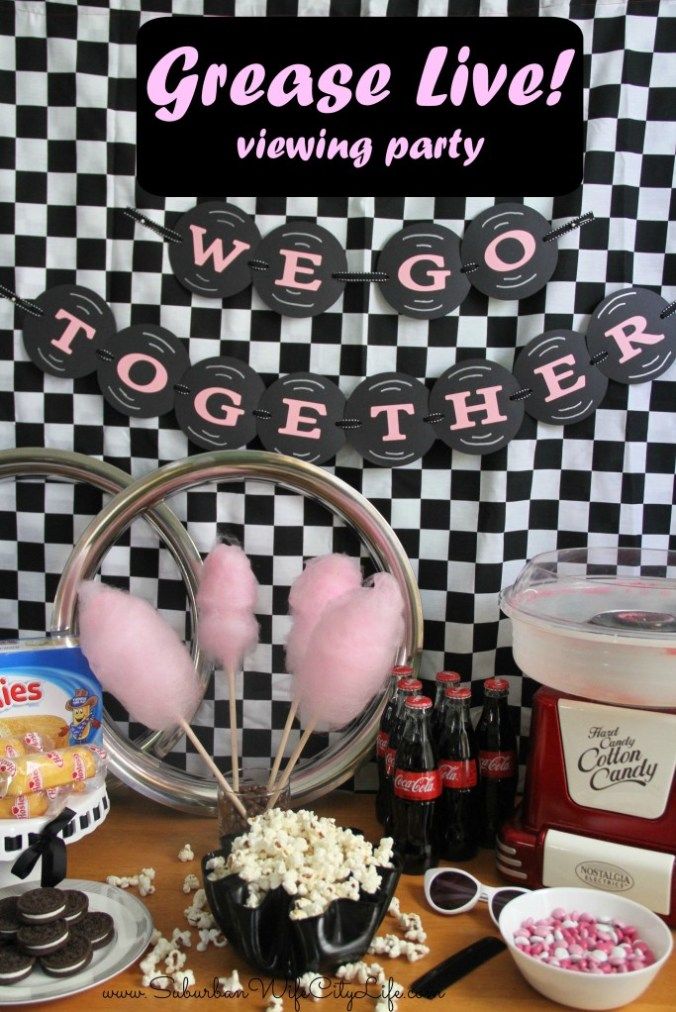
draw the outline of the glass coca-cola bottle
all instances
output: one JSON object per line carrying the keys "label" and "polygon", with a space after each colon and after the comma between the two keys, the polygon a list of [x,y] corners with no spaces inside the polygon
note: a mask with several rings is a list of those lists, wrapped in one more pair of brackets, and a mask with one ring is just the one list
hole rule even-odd
{"label": "glass coca-cola bottle", "polygon": [[393,713],[388,742],[385,749],[384,764],[384,785],[382,810],[383,814],[383,826],[387,833],[391,832],[392,812],[393,782],[396,755],[404,719],[404,705],[407,699],[420,693],[422,689],[422,681],[412,678],[403,678],[398,681],[396,707]]}
{"label": "glass coca-cola bottle", "polygon": [[460,673],[453,671],[438,671],[435,677],[436,687],[435,701],[430,721],[431,732],[435,750],[437,749],[441,732],[445,719],[446,699],[445,694],[447,689],[459,684],[461,680]]}
{"label": "glass coca-cola bottle", "polygon": [[484,681],[484,707],[476,728],[476,734],[479,753],[479,790],[480,846],[494,847],[498,828],[513,814],[518,775],[516,737],[508,712],[507,699],[509,684],[505,678],[492,678]]}
{"label": "glass coca-cola bottle", "polygon": [[404,710],[406,716],[403,732],[397,749],[393,785],[392,814],[392,833],[396,850],[403,859],[403,872],[410,874],[421,874],[435,863],[436,853],[434,834],[434,816],[436,803],[441,793],[441,781],[429,732],[429,713],[432,708],[432,700],[425,696],[414,696],[406,700]]}
{"label": "glass coca-cola bottle", "polygon": [[392,668],[392,683],[390,697],[383,711],[376,741],[376,760],[378,772],[378,786],[375,801],[376,816],[379,822],[384,825],[387,806],[386,798],[385,767],[386,752],[400,694],[398,687],[398,682],[403,679],[412,678],[413,668],[403,665]]}
{"label": "glass coca-cola bottle", "polygon": [[451,687],[446,690],[445,724],[441,732],[437,754],[437,767],[441,776],[442,792],[435,809],[435,824],[438,853],[440,857],[450,860],[463,860],[472,857],[477,852],[479,829],[478,813],[479,809],[477,747],[470,716],[471,690],[467,687]]}

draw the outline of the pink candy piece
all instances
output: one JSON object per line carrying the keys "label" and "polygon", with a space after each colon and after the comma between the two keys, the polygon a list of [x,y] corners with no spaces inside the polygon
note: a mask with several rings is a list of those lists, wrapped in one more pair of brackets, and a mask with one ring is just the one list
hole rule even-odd
{"label": "pink candy piece", "polygon": [[624,973],[641,969],[654,963],[655,957],[647,943],[640,939],[636,928],[608,917],[595,917],[587,912],[573,911],[569,913],[557,907],[548,918],[527,918],[515,931],[515,945],[523,952],[548,965],[593,974],[605,974]]}

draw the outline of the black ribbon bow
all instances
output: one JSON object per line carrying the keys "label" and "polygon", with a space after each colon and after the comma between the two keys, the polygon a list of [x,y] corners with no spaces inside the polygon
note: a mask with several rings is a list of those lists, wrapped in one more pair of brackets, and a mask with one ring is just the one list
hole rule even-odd
{"label": "black ribbon bow", "polygon": [[42,857],[41,886],[54,887],[65,878],[67,865],[66,845],[62,837],[58,835],[72,820],[77,814],[69,808],[64,808],[56,817],[46,824],[34,840],[21,854],[14,863],[11,870],[13,874],[24,880],[35,866],[38,860]]}

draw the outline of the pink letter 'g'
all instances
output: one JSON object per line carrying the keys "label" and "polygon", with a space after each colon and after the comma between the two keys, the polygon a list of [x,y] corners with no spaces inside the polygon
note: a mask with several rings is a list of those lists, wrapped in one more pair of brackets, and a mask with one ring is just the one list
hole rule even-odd
{"label": "pink letter 'g'", "polygon": [[85,339],[92,340],[96,332],[95,328],[84,322],[66,310],[62,308],[55,313],[55,319],[66,319],[70,321],[61,336],[57,339],[53,339],[50,343],[61,351],[68,355],[72,354],[71,346],[75,337],[81,329],[84,333]]}
{"label": "pink letter 'g'", "polygon": [[321,403],[283,397],[282,401],[288,408],[285,426],[278,430],[278,434],[296,436],[311,439],[319,439],[322,431],[317,427],[303,430],[298,426],[302,425],[315,424],[319,418],[303,414],[303,409],[308,408],[316,412],[317,416],[322,417],[327,415],[327,407]]}
{"label": "pink letter 'g'", "polygon": [[213,424],[232,427],[237,425],[239,417],[245,413],[244,409],[227,404],[220,404],[219,409],[224,417],[218,417],[209,410],[208,402],[211,397],[220,394],[231,399],[233,405],[241,405],[242,398],[240,394],[227,388],[221,387],[210,387],[199,391],[194,398],[194,407],[197,414],[203,419]]}
{"label": "pink letter 'g'", "polygon": [[[117,364],[117,375],[124,384],[134,390],[149,394],[157,394],[167,386],[168,374],[164,365],[152,356],[140,353],[131,353],[122,357]],[[148,383],[140,384],[132,380],[130,375],[132,367],[139,362],[148,362],[154,369],[154,376]]]}
{"label": "pink letter 'g'", "polygon": [[414,415],[414,405],[411,403],[396,404],[372,406],[370,410],[370,417],[375,418],[383,412],[386,414],[387,426],[387,432],[382,441],[398,441],[405,440],[406,436],[402,434],[399,428],[399,414],[402,412],[408,415]]}
{"label": "pink letter 'g'", "polygon": [[417,262],[426,261],[433,263],[437,268],[444,268],[444,257],[436,254],[420,254],[411,257],[404,261],[399,268],[398,279],[403,286],[410,290],[417,291],[436,291],[443,290],[445,286],[445,279],[453,273],[448,269],[426,271],[426,276],[432,279],[431,283],[424,285],[415,282],[411,273],[412,268]]}
{"label": "pink letter 'g'", "polygon": [[633,346],[632,342],[644,345],[656,345],[665,339],[665,334],[651,334],[646,331],[647,321],[642,315],[629,318],[606,331],[604,336],[614,339],[622,355],[619,360],[620,364],[625,362],[641,354],[641,350]]}
{"label": "pink letter 'g'", "polygon": [[312,275],[315,271],[310,267],[300,266],[300,260],[306,260],[319,268],[323,260],[320,254],[308,253],[285,249],[280,249],[280,253],[284,258],[285,262],[282,277],[274,282],[276,286],[287,286],[291,288],[302,289],[313,291],[319,289],[322,283],[319,279],[309,282],[298,281],[298,274]]}
{"label": "pink letter 'g'", "polygon": [[444,399],[452,401],[455,410],[456,422],[450,426],[451,431],[455,430],[475,427],[476,423],[470,420],[469,415],[478,412],[485,412],[485,418],[479,423],[483,425],[492,424],[507,420],[507,417],[500,414],[497,397],[498,393],[503,389],[502,384],[490,387],[476,389],[476,395],[482,395],[482,402],[471,407],[467,407],[467,400],[470,395],[470,391],[463,391],[456,393],[447,394]]}
{"label": "pink letter 'g'", "polygon": [[545,402],[550,402],[561,398],[577,390],[584,388],[586,384],[585,376],[579,376],[575,382],[566,386],[562,386],[561,381],[576,375],[572,369],[557,370],[560,365],[575,365],[575,359],[574,355],[567,355],[532,370],[536,374],[541,375],[550,394],[545,398]]}
{"label": "pink letter 'g'", "polygon": [[[536,242],[534,236],[527,231],[514,229],[497,236],[489,243],[484,254],[485,263],[490,269],[500,272],[517,269],[525,265],[532,257],[536,249]],[[511,263],[503,261],[497,253],[498,245],[508,239],[513,239],[521,244],[523,251],[521,258],[517,262]]]}

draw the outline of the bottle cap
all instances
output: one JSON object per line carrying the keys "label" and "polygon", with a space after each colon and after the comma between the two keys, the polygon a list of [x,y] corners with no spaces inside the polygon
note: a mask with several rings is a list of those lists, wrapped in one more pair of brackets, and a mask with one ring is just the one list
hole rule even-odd
{"label": "bottle cap", "polygon": [[406,677],[400,679],[397,683],[397,689],[406,692],[419,692],[423,688],[421,680]]}
{"label": "bottle cap", "polygon": [[436,683],[449,684],[459,683],[462,679],[460,674],[455,671],[438,671],[435,677]]}
{"label": "bottle cap", "polygon": [[471,698],[471,691],[469,687],[451,687],[445,690],[445,697],[454,700],[462,700]]}
{"label": "bottle cap", "polygon": [[484,691],[489,694],[494,695],[498,695],[507,694],[509,690],[509,682],[504,678],[496,677],[487,679],[484,683]]}
{"label": "bottle cap", "polygon": [[413,677],[413,667],[406,665],[398,665],[393,668],[391,673],[393,677],[402,678],[409,677]]}
{"label": "bottle cap", "polygon": [[422,695],[418,695],[407,699],[404,707],[419,710],[426,710],[432,708],[433,704],[430,698]]}

